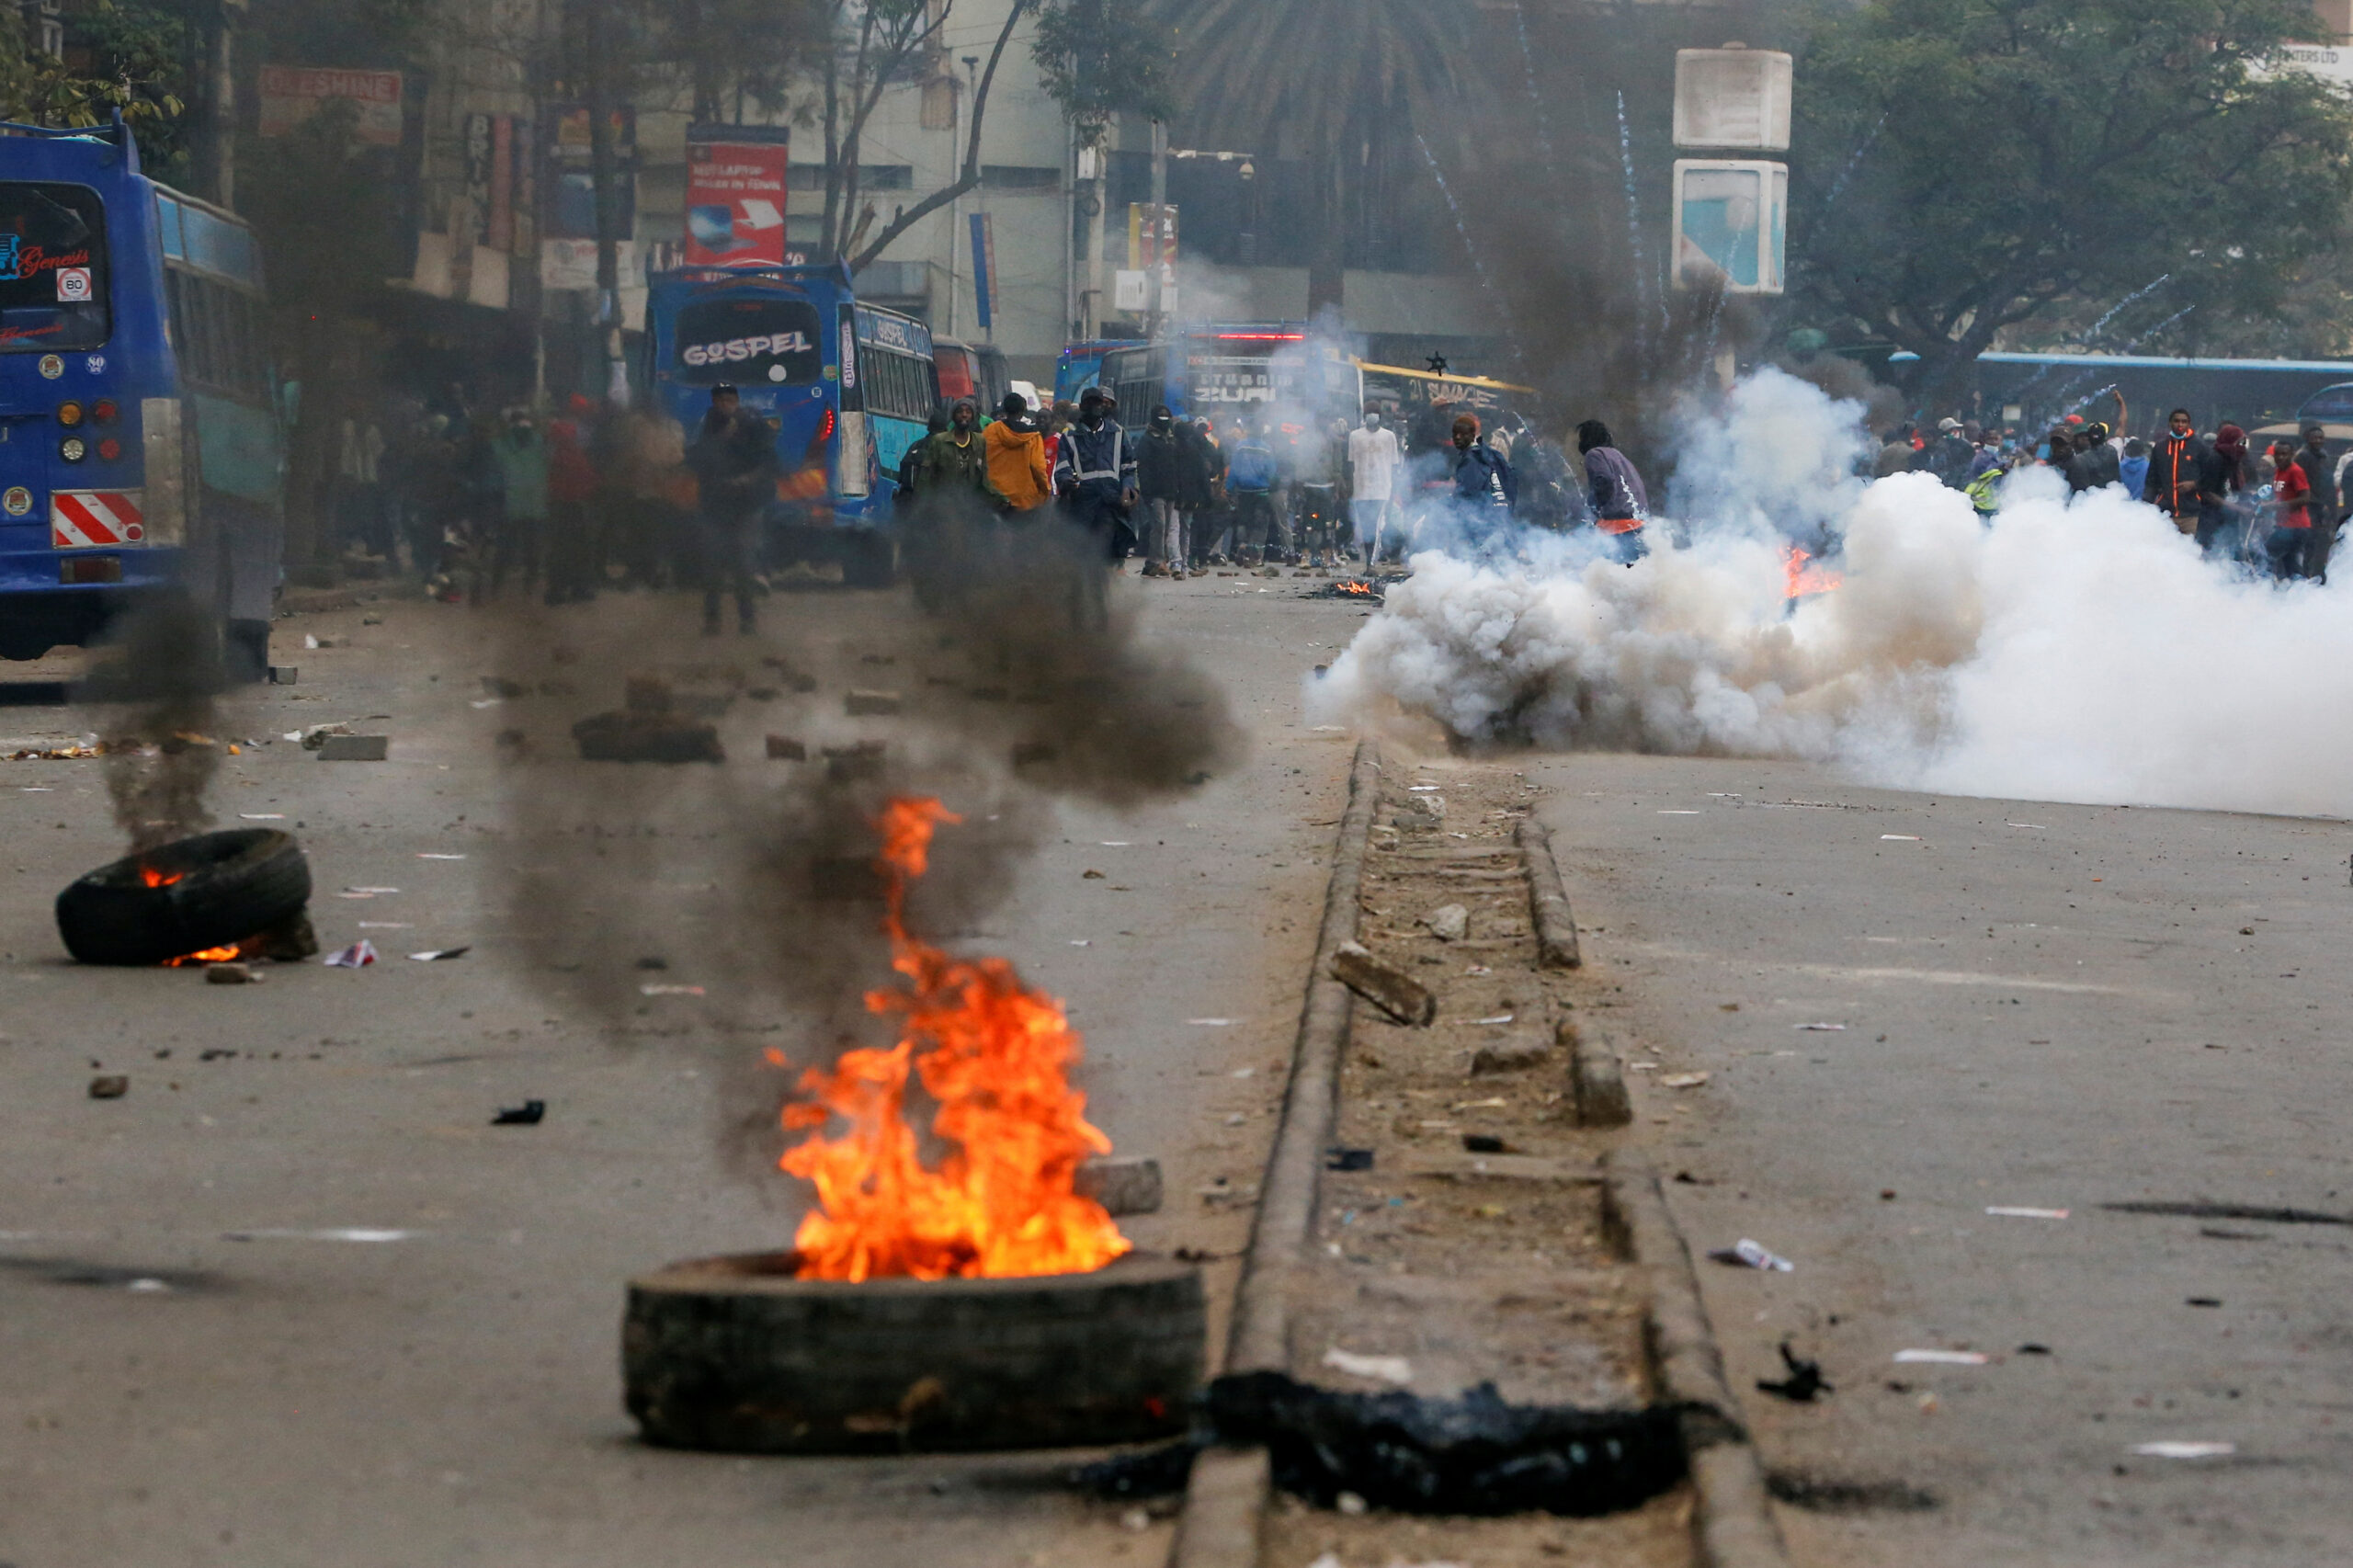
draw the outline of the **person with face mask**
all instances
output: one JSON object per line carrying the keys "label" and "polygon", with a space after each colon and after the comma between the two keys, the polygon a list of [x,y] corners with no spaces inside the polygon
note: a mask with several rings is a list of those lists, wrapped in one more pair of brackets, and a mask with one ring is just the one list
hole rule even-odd
{"label": "person with face mask", "polygon": [[1098,388],[1089,388],[1081,398],[1077,423],[1064,434],[1058,454],[1055,484],[1069,517],[1091,537],[1100,560],[1116,569],[1131,549],[1132,534],[1127,517],[1137,500],[1138,455],[1125,431],[1108,414],[1109,398]]}
{"label": "person with face mask", "polygon": [[1007,392],[1001,409],[1002,416],[983,431],[990,477],[1015,513],[1028,512],[1044,504],[1051,494],[1051,471],[1044,437],[1032,417],[1027,400],[1017,392]]}
{"label": "person with face mask", "polygon": [[1386,427],[1382,415],[1379,409],[1366,410],[1361,427],[1348,434],[1347,459],[1352,485],[1350,509],[1354,546],[1369,571],[1380,553],[1382,526],[1392,503],[1396,476],[1404,456],[1395,432]]}
{"label": "person with face mask", "polygon": [[1256,565],[1276,554],[1287,554],[1290,545],[1290,530],[1273,500],[1279,467],[1263,416],[1246,427],[1229,456],[1228,488],[1234,510],[1234,560],[1241,565]]}
{"label": "person with face mask", "polygon": [[1501,553],[1509,542],[1512,508],[1517,497],[1517,482],[1507,461],[1482,439],[1482,423],[1476,415],[1462,413],[1452,421],[1450,451],[1453,514],[1465,543],[1476,557]]}
{"label": "person with face mask", "polygon": [[1187,497],[1204,487],[1193,472],[1199,465],[1188,430],[1178,427],[1168,406],[1154,406],[1144,437],[1138,444],[1137,488],[1144,508],[1144,540],[1147,555],[1143,576],[1185,578],[1189,551],[1189,516]]}

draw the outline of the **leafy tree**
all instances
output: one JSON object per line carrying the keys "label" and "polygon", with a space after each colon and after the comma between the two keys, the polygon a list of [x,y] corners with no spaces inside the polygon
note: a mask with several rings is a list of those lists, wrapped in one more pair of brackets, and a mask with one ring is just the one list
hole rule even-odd
{"label": "leafy tree", "polygon": [[1176,61],[1173,32],[1152,7],[1154,0],[1052,0],[1040,7],[1031,50],[1045,93],[1062,108],[1086,144],[1099,144],[1110,118],[1124,111],[1160,120],[1173,118],[1177,108],[1175,85]]}
{"label": "leafy tree", "polygon": [[1308,278],[1310,311],[1343,301],[1346,247],[1344,218],[1353,148],[1368,140],[1376,124],[1453,102],[1461,91],[1461,66],[1472,37],[1473,17],[1463,0],[1155,0],[1177,43],[1181,93],[1189,123],[1218,128],[1220,135],[1254,138],[1263,156],[1295,143],[1316,170],[1314,210],[1303,215],[1314,236]]}
{"label": "leafy tree", "polygon": [[2279,65],[2282,46],[2319,30],[2303,0],[1867,0],[1859,6],[1815,0],[1796,80],[1792,283],[1802,303],[1921,356],[1916,392],[1932,403],[1948,398],[1999,334],[2088,315],[2092,319],[2163,278],[2150,307],[2159,318],[2190,305],[2255,317],[2273,311],[2306,260],[2332,241],[2353,193],[2353,107],[2316,78]]}
{"label": "leafy tree", "polygon": [[716,122],[733,118],[739,120],[746,105],[774,115],[787,108],[789,83],[823,46],[826,20],[823,0],[676,0],[675,4],[656,6],[655,51],[669,58],[684,79],[696,121]]}

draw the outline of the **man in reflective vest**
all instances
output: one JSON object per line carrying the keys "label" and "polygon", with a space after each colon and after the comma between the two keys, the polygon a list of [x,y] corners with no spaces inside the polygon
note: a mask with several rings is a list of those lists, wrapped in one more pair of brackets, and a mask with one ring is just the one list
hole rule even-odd
{"label": "man in reflective vest", "polygon": [[1137,458],[1121,426],[1106,414],[1106,401],[1099,389],[1091,388],[1082,396],[1078,422],[1064,436],[1057,454],[1056,488],[1070,517],[1092,536],[1108,562],[1117,564],[1128,553],[1130,534],[1127,515],[1137,500]]}

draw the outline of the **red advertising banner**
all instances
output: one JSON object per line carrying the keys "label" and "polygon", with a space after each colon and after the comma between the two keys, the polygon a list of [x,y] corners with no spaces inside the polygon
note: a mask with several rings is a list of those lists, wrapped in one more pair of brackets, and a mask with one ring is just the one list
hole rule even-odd
{"label": "red advertising banner", "polygon": [[782,127],[692,127],[688,136],[686,261],[688,266],[782,265],[788,261],[785,222],[790,161],[789,132]]}

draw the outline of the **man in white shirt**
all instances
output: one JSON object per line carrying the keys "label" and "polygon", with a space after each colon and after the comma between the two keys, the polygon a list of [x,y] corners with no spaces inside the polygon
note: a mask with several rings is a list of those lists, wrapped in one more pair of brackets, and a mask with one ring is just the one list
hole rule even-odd
{"label": "man in white shirt", "polygon": [[1403,457],[1396,433],[1384,427],[1381,415],[1376,410],[1367,410],[1362,427],[1348,434],[1348,456],[1352,484],[1351,514],[1356,545],[1369,569],[1379,551],[1381,525],[1392,502],[1395,475]]}

